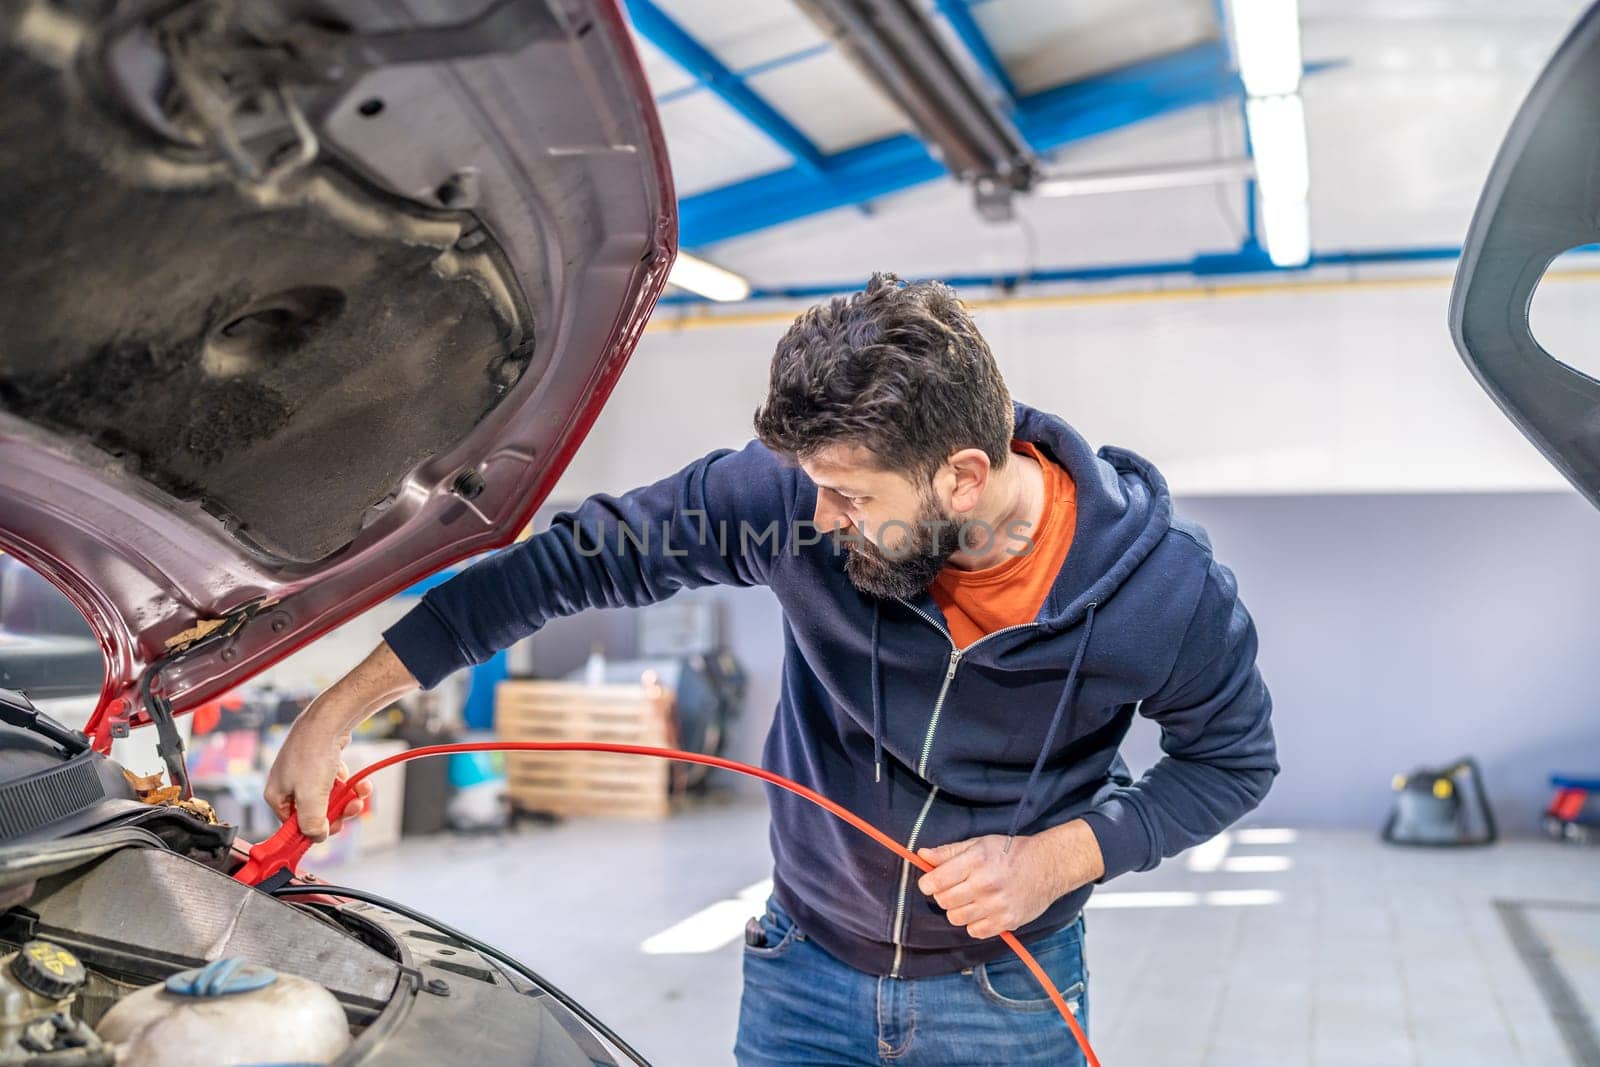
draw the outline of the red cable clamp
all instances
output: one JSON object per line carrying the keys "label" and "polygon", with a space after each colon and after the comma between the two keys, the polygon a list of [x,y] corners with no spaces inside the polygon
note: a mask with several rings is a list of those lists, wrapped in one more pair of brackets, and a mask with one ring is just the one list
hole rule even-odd
{"label": "red cable clamp", "polygon": [[[235,879],[247,885],[259,887],[271,880],[273,889],[299,874],[298,867],[313,842],[300,829],[297,815],[292,814],[272,836],[250,847],[247,861],[234,875]],[[331,791],[328,809],[330,823],[337,813],[342,813],[355,794],[354,787],[347,781],[337,781]]]}

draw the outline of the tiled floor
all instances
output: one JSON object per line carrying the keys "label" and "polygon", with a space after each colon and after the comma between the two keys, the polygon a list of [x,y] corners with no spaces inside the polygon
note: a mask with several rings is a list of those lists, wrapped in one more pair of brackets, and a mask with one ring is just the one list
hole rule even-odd
{"label": "tiled floor", "polygon": [[[1569,1057],[1546,1003],[1493,906],[1496,900],[1578,903],[1583,909],[1525,906],[1524,913],[1594,1021],[1600,1015],[1600,853],[1532,839],[1461,852],[1389,849],[1364,832],[1309,831],[1291,834],[1247,830],[1101,890],[1087,919],[1094,1008],[1092,1035],[1106,1067],[1513,1067],[1590,1067]],[[741,804],[695,810],[661,824],[580,821],[498,837],[433,839],[324,872],[329,878],[392,895],[501,945],[576,995],[661,1067],[728,1065],[738,1003],[742,917],[755,911],[768,864],[764,807]]]}

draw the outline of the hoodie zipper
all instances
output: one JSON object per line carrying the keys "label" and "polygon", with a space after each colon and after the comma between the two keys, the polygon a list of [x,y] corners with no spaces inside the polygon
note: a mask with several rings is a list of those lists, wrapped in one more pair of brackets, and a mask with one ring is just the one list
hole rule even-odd
{"label": "hoodie zipper", "polygon": [[963,657],[973,649],[993,638],[1015,631],[1038,627],[1037,623],[1018,624],[990,632],[963,648],[956,646],[947,628],[942,626],[924,611],[904,600],[898,601],[926,621],[945,636],[951,647],[946,674],[934,706],[917,766],[917,775],[926,780],[928,763],[948,690]]}
{"label": "hoodie zipper", "polygon": [[[893,942],[896,947],[890,977],[899,978],[903,952],[903,938],[905,915],[905,909],[911,865],[902,859],[902,869],[899,883],[894,922]],[[938,787],[932,787],[908,838],[907,850],[914,853],[917,840],[938,791]]]}
{"label": "hoodie zipper", "polygon": [[917,774],[926,780],[926,770],[939,720],[949,687],[958,667],[964,650],[952,648],[943,682],[932,712],[917,766]]}
{"label": "hoodie zipper", "polygon": [[[944,704],[951,684],[962,659],[966,653],[989,639],[1009,632],[1036,627],[1036,623],[1019,624],[991,632],[964,648],[956,646],[948,630],[919,608],[900,598],[900,602],[942,633],[951,646],[945,675],[933,708],[916,770],[917,776],[927,781],[927,768]],[[911,864],[903,859],[895,907],[892,936],[895,952],[890,977],[898,980],[903,956],[906,904]],[[939,788],[933,786],[914,824],[906,845],[906,850],[915,853],[917,841]]]}

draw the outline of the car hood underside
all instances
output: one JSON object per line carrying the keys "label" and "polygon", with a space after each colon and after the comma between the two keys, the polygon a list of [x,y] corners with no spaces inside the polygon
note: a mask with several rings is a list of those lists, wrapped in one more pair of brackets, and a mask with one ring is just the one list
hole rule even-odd
{"label": "car hood underside", "polygon": [[674,198],[652,105],[616,8],[592,1],[503,0],[480,4],[175,0],[115,5],[29,1],[0,12],[0,364],[0,544],[59,584],[90,621],[108,655],[107,683],[92,731],[100,741],[145,717],[133,684],[148,666],[216,636],[161,674],[179,711],[224,690],[374,602],[449,562],[511,540],[549,490],[617,376],[663,284],[675,250]]}

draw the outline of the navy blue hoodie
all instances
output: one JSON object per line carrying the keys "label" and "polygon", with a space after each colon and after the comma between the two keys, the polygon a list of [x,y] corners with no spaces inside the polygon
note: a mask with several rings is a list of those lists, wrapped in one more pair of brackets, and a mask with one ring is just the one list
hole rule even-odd
{"label": "navy blue hoodie", "polygon": [[[548,619],[596,607],[640,606],[705,584],[766,585],[778,596],[785,617],[782,689],[764,755],[764,764],[850,808],[914,850],[987,834],[1034,833],[1082,816],[1099,842],[1108,878],[1147,868],[1216,834],[1260,802],[1277,771],[1268,692],[1256,667],[1257,637],[1229,570],[1216,561],[1202,529],[1175,519],[1165,481],[1152,465],[1127,450],[1091,447],[1062,420],[1018,404],[1015,433],[1065,469],[1077,486],[1077,524],[1070,550],[1037,619],[957,649],[931,596],[884,601],[859,592],[846,577],[843,549],[811,528],[818,490],[803,472],[754,441],[740,451],[717,451],[664,480],[617,497],[597,496],[555,519],[550,529],[478,563],[433,590],[384,636],[403,663],[426,687],[535,631]],[[818,945],[864,972],[912,977],[954,972],[1005,953],[999,940],[975,941],[916,890],[908,865],[822,810],[773,787],[771,837],[777,900]],[[1117,751],[1136,711],[1159,723],[1165,756],[1135,783]],[[1066,895],[1019,933],[1025,942],[1072,922],[1091,892],[1087,886]]]}

